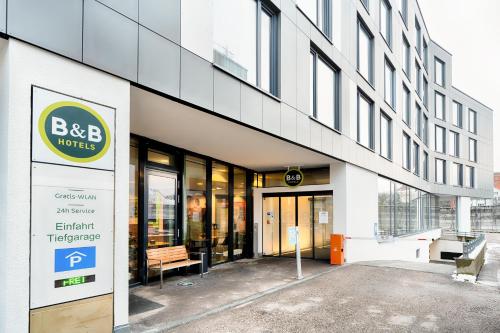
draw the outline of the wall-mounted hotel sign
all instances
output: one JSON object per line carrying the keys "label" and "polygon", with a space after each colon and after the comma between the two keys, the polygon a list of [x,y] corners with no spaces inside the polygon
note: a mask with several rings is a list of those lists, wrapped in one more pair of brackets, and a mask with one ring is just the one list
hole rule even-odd
{"label": "wall-mounted hotel sign", "polygon": [[37,87],[32,88],[32,154],[31,209],[30,306],[33,309],[105,294],[113,293],[114,203],[114,155],[115,109]]}
{"label": "wall-mounted hotel sign", "polygon": [[290,169],[284,173],[283,180],[287,186],[291,187],[295,187],[301,185],[303,181],[304,177],[303,173],[297,168],[298,169]]}

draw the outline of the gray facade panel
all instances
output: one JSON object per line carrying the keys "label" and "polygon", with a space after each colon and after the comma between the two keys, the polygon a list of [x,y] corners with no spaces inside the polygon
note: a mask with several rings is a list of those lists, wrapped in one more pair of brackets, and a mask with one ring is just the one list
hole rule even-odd
{"label": "gray facade panel", "polygon": [[89,0],[85,2],[83,53],[83,61],[91,65],[105,70],[109,72],[126,78],[132,81],[137,81],[137,59],[138,37],[138,24],[93,0]]}
{"label": "gray facade panel", "polygon": [[311,137],[310,132],[309,117],[301,112],[297,112],[297,142],[305,146],[309,146],[310,145]]}
{"label": "gray facade panel", "polygon": [[314,121],[309,119],[310,127],[310,132],[311,142],[310,146],[314,149],[321,151],[322,149],[322,125],[321,125]]}
{"label": "gray facade panel", "polygon": [[264,96],[263,99],[263,130],[267,131],[276,135],[280,135],[281,127],[280,107],[280,103],[270,97]]}
{"label": "gray facade panel", "polygon": [[135,21],[139,20],[138,19],[138,0],[97,0],[100,2],[120,13]]}
{"label": "gray facade panel", "polygon": [[214,72],[212,64],[184,49],[181,49],[181,82],[180,97],[189,102],[203,107],[208,109],[213,110],[213,91],[214,93],[213,78]]}
{"label": "gray facade panel", "polygon": [[179,97],[180,93],[180,46],[158,35],[143,27],[139,27],[139,59],[138,82],[144,85],[173,96]]}
{"label": "gray facade panel", "polygon": [[180,19],[181,9],[180,0],[141,0],[139,3],[139,23],[165,37],[179,44],[180,44]]}
{"label": "gray facade panel", "polygon": [[295,141],[297,137],[297,117],[296,115],[297,111],[293,108],[283,103],[281,105],[281,135],[288,140]]}
{"label": "gray facade panel", "polygon": [[214,72],[214,111],[223,115],[237,120],[241,119],[240,109],[241,101],[241,83],[237,80],[217,69]]}
{"label": "gray facade panel", "polygon": [[253,126],[258,128],[262,128],[263,120],[263,96],[260,92],[255,89],[244,84],[241,84],[241,120],[246,123]]}
{"label": "gray facade panel", "polygon": [[281,57],[280,61],[281,65],[281,100],[295,108],[297,99],[296,97],[297,77],[296,73],[297,71],[297,28],[286,16],[282,16],[281,25]]}
{"label": "gray facade panel", "polygon": [[[7,30],[8,34],[74,59],[78,60],[82,60],[82,0],[74,0],[70,1],[62,0],[47,0],[43,1],[35,0],[17,0],[10,1],[7,8],[8,12],[8,25]],[[5,9],[5,5],[1,6]]]}

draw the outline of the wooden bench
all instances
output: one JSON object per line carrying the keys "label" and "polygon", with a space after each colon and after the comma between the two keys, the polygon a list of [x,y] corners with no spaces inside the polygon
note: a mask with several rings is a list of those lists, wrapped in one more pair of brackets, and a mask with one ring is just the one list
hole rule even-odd
{"label": "wooden bench", "polygon": [[163,272],[165,271],[182,267],[187,267],[198,264],[200,265],[201,277],[203,277],[203,261],[204,253],[195,252],[191,252],[191,254],[201,254],[201,260],[190,260],[186,247],[183,245],[179,246],[164,247],[151,249],[146,249],[146,261],[147,265],[146,280],[146,284],[148,281],[148,270],[160,270],[160,290],[163,285]]}

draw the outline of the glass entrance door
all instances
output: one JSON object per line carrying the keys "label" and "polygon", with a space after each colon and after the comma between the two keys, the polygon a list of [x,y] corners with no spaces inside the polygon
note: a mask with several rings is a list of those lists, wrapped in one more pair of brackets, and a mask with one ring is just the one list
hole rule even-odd
{"label": "glass entrance door", "polygon": [[176,224],[177,200],[177,178],[176,174],[157,170],[147,169],[147,214],[148,218],[147,227],[147,248],[153,248],[169,246],[174,246],[177,242]]}
{"label": "glass entrance door", "polygon": [[267,196],[263,197],[263,213],[262,217],[263,229],[263,244],[263,255],[294,257],[296,256],[295,245],[288,242],[288,228],[298,226],[299,230],[299,240],[301,248],[301,257],[306,258],[330,260],[330,235],[333,231],[333,198],[331,193],[320,192],[311,194],[286,194]]}

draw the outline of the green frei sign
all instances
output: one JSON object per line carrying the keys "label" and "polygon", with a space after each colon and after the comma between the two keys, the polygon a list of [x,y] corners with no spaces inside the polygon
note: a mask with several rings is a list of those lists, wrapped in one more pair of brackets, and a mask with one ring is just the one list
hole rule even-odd
{"label": "green frei sign", "polygon": [[38,129],[43,141],[51,151],[62,158],[70,161],[83,163],[96,161],[105,155],[110,145],[111,137],[109,127],[101,116],[94,110],[87,106],[77,102],[67,101],[53,103],[43,110],[38,121]]}

